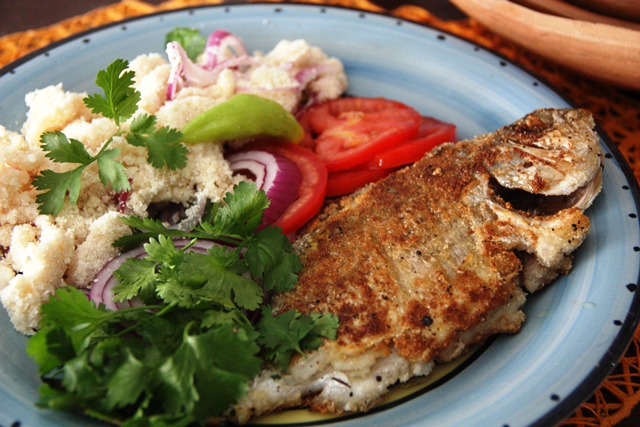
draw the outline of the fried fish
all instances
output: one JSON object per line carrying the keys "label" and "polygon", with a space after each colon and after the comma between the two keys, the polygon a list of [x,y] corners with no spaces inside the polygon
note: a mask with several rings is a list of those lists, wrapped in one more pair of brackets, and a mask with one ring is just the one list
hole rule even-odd
{"label": "fried fish", "polygon": [[329,204],[294,243],[304,265],[295,289],[276,298],[273,309],[277,312],[294,309],[304,312],[333,312],[341,319],[336,341],[326,340],[316,352],[293,360],[286,374],[266,370],[251,383],[249,394],[230,411],[230,419],[242,423],[260,414],[291,406],[308,405],[311,410],[329,413],[365,411],[380,403],[391,385],[430,373],[435,363],[449,361],[463,354],[471,344],[481,343],[495,333],[517,333],[526,317],[521,310],[527,296],[571,269],[573,253],[587,237],[590,221],[584,213],[601,189],[603,157],[591,114],[581,109],[540,109],[490,134],[440,146],[418,162],[353,195]]}

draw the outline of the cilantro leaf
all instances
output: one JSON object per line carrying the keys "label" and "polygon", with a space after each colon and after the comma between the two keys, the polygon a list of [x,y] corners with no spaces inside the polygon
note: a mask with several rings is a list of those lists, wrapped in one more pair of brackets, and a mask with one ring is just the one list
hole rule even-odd
{"label": "cilantro leaf", "polygon": [[179,264],[184,258],[184,252],[180,250],[176,249],[172,239],[165,235],[159,235],[157,239],[150,239],[148,243],[144,245],[145,250],[149,256],[149,259],[159,263],[166,264],[173,267]]}
{"label": "cilantro leaf", "polygon": [[41,329],[28,340],[26,350],[28,355],[32,357],[39,367],[39,371],[40,375],[45,375],[72,358],[76,355],[73,345],[70,338],[62,328],[52,327],[51,328]]}
{"label": "cilantro leaf", "polygon": [[96,374],[88,359],[84,357],[76,357],[64,363],[64,375],[62,379],[62,383],[66,388],[68,390],[75,394],[83,396],[86,398],[95,394],[97,390],[96,387]]}
{"label": "cilantro leaf", "polygon": [[141,135],[153,133],[156,129],[157,119],[154,115],[144,114],[140,114],[132,120],[130,126],[131,140],[128,141],[131,145],[142,146],[145,144],[136,141],[136,136]]}
{"label": "cilantro leaf", "polygon": [[201,359],[197,372],[199,380],[199,390],[203,402],[216,402],[206,411],[212,415],[218,415],[222,412],[227,410],[231,404],[236,403],[242,395],[246,393],[248,386],[247,380],[251,379],[261,371],[261,361],[257,356],[260,348],[253,342],[240,330],[236,332],[230,328],[217,328],[200,336],[190,337],[185,341],[195,350],[200,353],[212,348],[224,348],[228,351],[217,351],[210,352],[209,361]]}
{"label": "cilantro leaf", "polygon": [[72,204],[76,203],[79,197],[82,173],[87,166],[93,162],[94,158],[89,154],[84,146],[80,141],[73,139],[68,139],[61,131],[44,132],[41,137],[41,144],[47,158],[62,163],[79,163],[79,167],[63,172],[57,172],[50,170],[45,170],[35,177],[32,183],[37,190],[43,191],[36,196],[36,201],[40,207],[40,214],[57,214],[62,210],[67,193]]}
{"label": "cilantro leaf", "polygon": [[222,309],[218,310],[210,310],[206,311],[202,321],[202,326],[208,328],[216,326],[225,325],[239,326],[245,328],[251,327],[248,320],[238,309],[232,309],[229,311]]}
{"label": "cilantro leaf", "polygon": [[[97,307],[89,300],[83,292],[71,287],[58,288],[55,293],[41,309],[42,317],[40,330],[46,331],[50,328],[61,328],[66,331],[73,345],[74,350],[77,351],[81,348],[86,345],[86,338],[98,327],[104,322],[108,321],[113,318],[113,314]],[[73,312],[73,316],[68,315]]]}
{"label": "cilantro leaf", "polygon": [[115,158],[119,154],[119,150],[111,150],[104,148],[95,156],[91,156],[80,141],[73,139],[68,139],[61,131],[44,132],[41,137],[41,144],[46,156],[59,163],[79,163],[80,165],[75,168],[65,172],[57,172],[50,170],[43,170],[40,175],[36,176],[32,183],[36,189],[43,192],[36,195],[36,200],[39,205],[39,211],[43,214],[58,214],[63,208],[65,199],[68,193],[69,201],[73,204],[77,203],[81,187],[81,176],[86,167],[95,161],[97,161],[101,182],[106,185],[110,184],[115,191],[125,191],[131,188],[124,167]]}
{"label": "cilantro leaf", "polygon": [[148,162],[153,166],[158,169],[166,167],[172,170],[180,169],[186,166],[187,162],[187,148],[180,142],[181,132],[165,126],[156,130],[156,117],[143,114],[133,120],[129,132],[126,137],[127,141],[132,145],[137,146],[146,147],[148,151]]}
{"label": "cilantro leaf", "polygon": [[218,246],[211,249],[207,255],[195,253],[186,253],[182,269],[182,277],[195,282],[201,280],[204,284],[197,292],[200,297],[223,304],[231,300],[240,307],[250,310],[258,309],[263,297],[263,290],[256,282],[241,275],[241,269],[245,264],[239,260],[238,254]]}
{"label": "cilantro leaf", "polygon": [[66,393],[66,392],[47,383],[42,383],[38,389],[39,393],[39,399],[36,404],[39,408],[48,408],[66,411],[71,411],[77,408],[83,399],[73,394]]}
{"label": "cilantro leaf", "polygon": [[41,174],[35,177],[32,183],[37,190],[44,191],[36,196],[36,201],[39,205],[39,212],[42,214],[51,214],[56,215],[62,210],[66,196],[69,194],[69,198],[72,203],[76,203],[79,195],[81,184],[81,175],[84,170],[85,166],[80,166],[72,170],[60,173],[49,170],[42,171]]}
{"label": "cilantro leaf", "polygon": [[301,342],[301,348],[304,350],[310,350],[318,348],[322,342],[322,338],[326,338],[331,340],[335,340],[337,335],[337,329],[339,325],[339,320],[337,316],[331,313],[326,313],[312,312],[310,316],[314,326],[313,333],[307,334]]}
{"label": "cilantro leaf", "polygon": [[104,70],[98,71],[95,84],[104,90],[104,95],[96,94],[87,96],[84,100],[85,105],[89,108],[96,114],[101,114],[106,117],[113,119],[118,126],[132,116],[137,109],[137,103],[141,100],[141,95],[133,86],[135,73],[132,70],[126,71],[129,65],[128,61],[121,59],[116,59]]}
{"label": "cilantro leaf", "polygon": [[140,324],[136,331],[142,338],[143,342],[146,346],[144,355],[138,356],[148,364],[157,365],[162,362],[163,358],[172,354],[180,344],[184,332],[185,322],[189,322],[193,320],[193,316],[188,316],[188,320],[182,317],[186,313],[177,310],[166,313],[161,316],[153,316],[145,320],[145,322]]}
{"label": "cilantro leaf", "polygon": [[[253,310],[257,309],[264,296],[263,290],[254,281],[241,276],[248,271],[254,279],[260,279],[266,290],[278,293],[290,289],[297,280],[297,273],[302,266],[298,257],[293,252],[291,244],[278,228],[268,227],[255,234],[263,210],[269,205],[264,191],[258,191],[254,182],[240,182],[232,192],[226,194],[223,203],[208,205],[208,213],[193,231],[183,231],[168,228],[158,220],[135,217],[122,218],[125,223],[142,231],[119,239],[113,244],[128,249],[145,243],[145,249],[156,264],[153,268],[151,264],[145,266],[149,273],[153,270],[157,272],[157,282],[156,287],[159,297],[167,303],[187,307],[193,305],[201,298],[227,307],[233,303],[244,309]],[[178,259],[176,250],[169,238],[204,239],[227,242],[229,247],[215,246],[206,254],[186,253],[183,259]],[[136,284],[135,280],[126,279],[126,272],[115,272],[118,278],[121,274],[129,289],[125,298],[133,297],[143,287]],[[115,288],[117,299],[124,298],[118,294],[124,289],[119,285]],[[239,256],[239,248],[247,247],[242,260]]]}
{"label": "cilantro leaf", "polygon": [[286,236],[282,234],[280,229],[273,227],[266,227],[254,236],[247,248],[245,255],[252,276],[262,278],[266,289],[280,293],[290,289],[297,281],[297,272],[302,269],[302,265],[298,256],[292,253],[292,246]]}
{"label": "cilantro leaf", "polygon": [[155,295],[155,286],[157,278],[156,271],[156,263],[151,260],[130,257],[113,273],[114,277],[118,283],[112,289],[114,296],[114,301],[120,302],[131,299],[138,296],[144,301],[150,301]]}
{"label": "cilantro leaf", "polygon": [[168,228],[162,224],[160,220],[149,218],[143,218],[134,216],[120,218],[124,223],[137,230],[143,230],[143,232],[139,232],[119,238],[113,242],[113,246],[118,247],[125,251],[141,246],[152,239],[158,239],[160,235],[177,238],[182,237],[187,237],[192,238],[198,236],[192,233],[188,233],[181,230]]}
{"label": "cilantro leaf", "polygon": [[128,405],[135,403],[143,392],[149,381],[148,377],[150,370],[144,363],[133,355],[130,349],[125,349],[125,356],[122,362],[108,380],[107,385],[107,390],[105,398],[107,408],[111,409],[116,408],[122,408]]}
{"label": "cilantro leaf", "polygon": [[321,337],[331,338],[335,336],[335,330],[337,326],[337,318],[332,314],[323,314],[304,315],[293,309],[274,317],[269,306],[263,306],[261,319],[256,328],[261,334],[257,342],[265,347],[265,358],[272,361],[276,368],[284,372],[288,368],[290,360],[294,352],[301,354],[305,351],[317,349],[322,342]]}
{"label": "cilantro leaf", "polygon": [[111,185],[114,191],[118,192],[129,191],[131,187],[126,170],[122,163],[114,159],[120,154],[120,149],[107,149],[100,152],[97,158],[97,162],[99,170],[99,175],[101,182],[105,185]]}
{"label": "cilantro leaf", "polygon": [[[245,393],[248,387],[247,381],[260,372],[261,362],[257,355],[260,348],[241,331],[236,332],[231,328],[215,328],[200,334],[185,333],[182,343],[173,355],[166,360],[157,372],[156,380],[160,385],[157,396],[161,400],[161,405],[168,415],[194,414],[202,424],[208,416],[218,416]],[[212,349],[225,349],[225,351],[212,351]]]}
{"label": "cilantro leaf", "polygon": [[191,307],[204,300],[226,306],[230,306],[234,303],[240,307],[251,310],[257,309],[263,298],[262,288],[254,281],[241,275],[247,271],[246,264],[240,259],[238,251],[225,248],[224,246],[214,246],[206,254],[194,252],[184,252],[175,248],[173,240],[164,235],[159,235],[157,240],[152,238],[144,247],[149,257],[141,259],[128,259],[113,274],[119,282],[113,289],[116,301],[132,298],[141,293],[144,300],[155,290],[158,296],[167,304],[176,304],[182,307]]}
{"label": "cilantro leaf", "polygon": [[234,187],[233,192],[227,193],[223,199],[225,203],[216,210],[213,223],[214,228],[201,228],[204,230],[234,236],[244,237],[253,234],[262,221],[262,212],[268,207],[269,203],[268,199],[264,191],[258,191],[255,183],[247,181],[242,181]]}
{"label": "cilantro leaf", "polygon": [[184,49],[191,60],[195,61],[200,54],[204,51],[206,44],[206,38],[196,29],[185,27],[178,27],[170,31],[166,36],[166,43],[173,41],[177,41]]}
{"label": "cilantro leaf", "polygon": [[[196,307],[201,297],[199,290],[203,285],[203,282],[195,283],[188,283],[186,278],[179,275],[177,271],[169,268],[163,268],[159,273],[159,279],[156,288],[157,296],[167,304],[185,308],[192,308]],[[216,301],[225,305],[232,305],[231,300],[221,301],[222,295]]]}
{"label": "cilantro leaf", "polygon": [[86,166],[93,162],[93,158],[87,151],[84,145],[79,141],[73,138],[69,139],[61,131],[53,131],[43,133],[40,140],[42,149],[46,152],[46,157],[61,163],[77,163]]}

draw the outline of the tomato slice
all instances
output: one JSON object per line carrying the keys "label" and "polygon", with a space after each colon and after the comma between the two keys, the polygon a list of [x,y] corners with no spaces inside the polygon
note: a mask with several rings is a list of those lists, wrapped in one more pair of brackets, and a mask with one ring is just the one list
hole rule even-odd
{"label": "tomato slice", "polygon": [[329,172],[345,170],[370,161],[377,153],[417,136],[422,117],[416,110],[400,102],[379,98],[346,97],[321,103],[306,110],[298,118],[306,133],[310,134],[312,138],[306,137],[302,144],[313,150],[324,162]]}
{"label": "tomato slice", "polygon": [[452,124],[440,121],[431,117],[423,117],[419,132],[417,137],[400,144],[397,146],[376,154],[370,163],[370,167],[385,168],[393,168],[413,163],[421,159],[425,153],[429,151],[438,145],[447,142],[454,142],[456,137],[456,126]]}
{"label": "tomato slice", "polygon": [[368,169],[356,170],[352,169],[344,171],[330,172],[328,176],[327,191],[327,197],[332,197],[344,195],[352,193],[369,183],[383,178],[391,173],[395,169],[385,169],[375,168],[373,169]]}
{"label": "tomato slice", "polygon": [[282,228],[282,232],[287,235],[294,233],[313,217],[321,208],[325,200],[327,187],[327,170],[322,160],[310,150],[299,145],[287,142],[257,141],[242,146],[241,150],[261,150],[284,157],[294,162],[299,168],[302,174],[302,180],[297,198],[280,216],[273,224]]}
{"label": "tomato slice", "polygon": [[330,172],[328,177],[327,196],[332,197],[351,193],[369,183],[383,178],[398,168],[415,162],[423,157],[425,153],[442,143],[455,141],[456,126],[430,117],[423,117],[417,137],[400,143],[394,147],[376,154],[372,160],[368,162],[343,171]]}

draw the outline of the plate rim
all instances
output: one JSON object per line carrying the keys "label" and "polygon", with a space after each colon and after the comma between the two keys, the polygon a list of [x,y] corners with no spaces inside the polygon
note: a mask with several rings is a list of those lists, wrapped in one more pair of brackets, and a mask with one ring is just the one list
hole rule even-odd
{"label": "plate rim", "polygon": [[[75,33],[36,49],[4,65],[0,70],[0,78],[11,73],[21,65],[60,46],[107,29],[160,16],[205,9],[257,8],[270,7],[274,9],[312,9],[349,11],[363,15],[372,15],[428,29],[469,44],[490,54],[534,78],[573,108],[582,108],[564,92],[559,89],[543,76],[499,52],[456,34],[447,29],[438,28],[428,23],[419,22],[393,15],[390,11],[370,11],[342,5],[329,5],[310,3],[277,3],[264,1],[250,3],[206,4],[193,5],[173,9],[156,11],[141,15],[133,16],[117,21],[107,23]],[[574,390],[551,409],[531,423],[529,427],[543,427],[557,424],[566,418],[591,396],[615,368],[631,343],[636,330],[640,324],[640,293],[636,289],[625,318],[621,323],[618,331],[596,366],[590,370]],[[640,185],[631,168],[621,151],[597,121],[595,128],[602,142],[609,151],[604,157],[613,159],[622,172],[627,183],[637,212],[640,212]],[[325,422],[313,422],[309,425],[332,424]],[[635,284],[640,286],[640,270]],[[640,243],[633,249],[640,253]],[[636,221],[640,230],[640,215]]]}

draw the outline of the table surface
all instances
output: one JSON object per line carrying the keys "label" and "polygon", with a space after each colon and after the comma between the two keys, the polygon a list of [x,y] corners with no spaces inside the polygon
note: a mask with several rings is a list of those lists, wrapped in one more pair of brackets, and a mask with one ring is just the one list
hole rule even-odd
{"label": "table surface", "polygon": [[[72,17],[82,15],[98,8],[118,3],[118,1],[108,0],[23,0],[19,1],[11,0],[0,0],[0,14],[3,18],[0,24],[0,37],[18,32],[50,26]],[[457,20],[466,18],[463,14],[446,0],[415,0],[411,1],[381,0],[371,2],[388,10],[395,8],[402,4],[408,4],[422,7],[428,10],[439,18],[446,20]],[[640,405],[638,405],[628,417],[615,424],[616,427],[640,427]],[[166,0],[145,0],[145,3],[157,6]],[[624,93],[623,95],[640,101],[639,93]],[[230,0],[223,3],[244,3],[242,0]],[[596,424],[581,424],[585,426],[593,426]]]}

